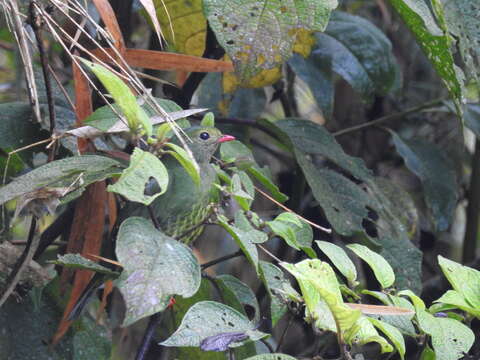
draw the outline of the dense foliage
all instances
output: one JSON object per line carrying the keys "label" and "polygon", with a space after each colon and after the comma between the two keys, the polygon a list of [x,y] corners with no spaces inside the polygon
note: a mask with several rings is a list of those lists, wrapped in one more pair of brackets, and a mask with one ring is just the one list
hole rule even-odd
{"label": "dense foliage", "polygon": [[0,359],[307,359],[475,359],[479,357],[480,279],[477,244],[480,203],[479,89],[480,5],[468,0],[380,0],[373,2],[346,0],[153,0],[31,1],[2,0],[3,14],[0,42],[2,84],[0,110],[0,168],[4,177],[0,193]]}

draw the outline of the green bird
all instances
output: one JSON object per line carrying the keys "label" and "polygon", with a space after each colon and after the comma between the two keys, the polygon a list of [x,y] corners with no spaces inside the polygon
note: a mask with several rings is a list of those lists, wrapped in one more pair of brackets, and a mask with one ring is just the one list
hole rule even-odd
{"label": "green bird", "polygon": [[[200,235],[203,229],[200,225],[208,215],[209,205],[215,198],[216,189],[213,185],[217,177],[215,170],[210,162],[220,143],[235,140],[233,136],[222,134],[218,128],[195,126],[184,131],[191,141],[187,143],[199,166],[201,184],[196,184],[181,164],[171,156],[161,158],[169,173],[169,182],[166,192],[153,201],[150,207],[162,232],[185,243],[190,243]],[[140,204],[131,202],[122,209],[120,216],[121,221],[132,216],[150,217],[148,208]],[[158,186],[150,185],[145,191],[150,195],[159,191]],[[180,145],[178,138],[171,141]]]}
{"label": "green bird", "polygon": [[[235,140],[233,136],[223,134],[216,127],[194,126],[183,131],[191,141],[186,140],[189,147],[198,164],[201,183],[197,185],[186,170],[174,157],[169,155],[161,159],[169,172],[169,182],[166,192],[154,200],[150,206],[153,215],[162,232],[185,243],[191,243],[200,235],[203,230],[202,224],[208,215],[209,205],[215,198],[215,189],[213,185],[217,178],[215,170],[210,162],[220,143]],[[72,321],[79,317],[83,309],[92,295],[104,281],[104,275],[96,273],[85,289],[66,319]],[[131,216],[139,216],[147,218],[151,218],[148,208],[142,204],[130,202],[119,211],[118,225]],[[154,183],[146,186],[146,192],[151,195],[159,191],[158,185]],[[175,138],[171,141],[180,146],[179,140]]]}

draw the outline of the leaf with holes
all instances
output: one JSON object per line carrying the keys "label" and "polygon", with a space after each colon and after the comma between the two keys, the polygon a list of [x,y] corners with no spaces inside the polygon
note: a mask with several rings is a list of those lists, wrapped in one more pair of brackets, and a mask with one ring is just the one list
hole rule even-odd
{"label": "leaf with holes", "polygon": [[293,287],[285,276],[282,270],[276,266],[266,261],[260,261],[260,277],[266,288],[270,299],[270,308],[272,324],[274,327],[277,323],[287,311],[289,302],[293,301],[298,302],[302,301],[301,297]]}
{"label": "leaf with holes", "polygon": [[313,0],[290,0],[286,1],[276,0],[235,0],[226,2],[221,0],[205,0],[203,4],[206,16],[219,42],[233,61],[240,79],[244,81],[260,72],[261,70],[274,68],[290,57],[297,35],[302,31],[324,31],[331,11],[337,7],[337,0],[329,0],[320,2]]}
{"label": "leaf with holes", "polygon": [[[145,152],[136,147],[130,159],[130,164],[128,168],[123,171],[119,180],[114,184],[108,186],[107,191],[118,193],[131,201],[139,202],[145,205],[151,204],[155,199],[166,191],[169,179],[167,169],[157,157],[149,152]],[[161,190],[154,194],[146,194],[145,189],[146,185],[154,178]]]}
{"label": "leaf with holes", "polygon": [[463,80],[464,76],[462,70],[455,65],[452,52],[450,48],[451,44],[449,36],[443,32],[441,28],[437,25],[438,20],[442,28],[445,28],[445,24],[441,13],[435,18],[425,0],[390,0],[391,5],[397,11],[413,34],[430,62],[444,82],[449,92],[455,103],[457,109],[457,113],[461,116],[461,107],[463,96]]}
{"label": "leaf with holes", "polygon": [[260,308],[257,300],[253,291],[246,284],[242,282],[238,279],[228,274],[224,275],[217,276],[215,280],[218,284],[220,288],[224,290],[227,289],[232,292],[235,297],[239,303],[242,307],[241,310],[245,312],[244,310],[247,306],[253,309],[254,312],[252,320],[255,324],[259,322],[260,318]]}
{"label": "leaf with holes", "polygon": [[195,294],[200,285],[201,277],[200,267],[191,250],[185,245],[167,236],[154,228],[150,221],[137,217],[130,217],[121,224],[117,240],[116,249],[117,259],[125,267],[118,282],[118,286],[125,300],[127,309],[123,326],[127,326],[142,318],[163,310],[168,304],[171,295],[180,295],[184,297],[189,297]]}
{"label": "leaf with holes", "polygon": [[[249,340],[255,341],[263,338],[268,335],[255,329],[255,325],[249,321],[246,317],[234,309],[230,307],[214,301],[203,301],[197,303],[190,308],[183,319],[178,329],[166,340],[160,344],[164,346],[175,347],[200,347],[203,341],[205,346],[211,346],[210,350],[225,346],[227,342],[226,348],[240,346]],[[205,344],[205,339],[208,339]]]}

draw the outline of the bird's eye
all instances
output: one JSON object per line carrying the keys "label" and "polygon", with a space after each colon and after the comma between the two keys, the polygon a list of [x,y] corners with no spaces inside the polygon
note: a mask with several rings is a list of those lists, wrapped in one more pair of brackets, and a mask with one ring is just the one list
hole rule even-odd
{"label": "bird's eye", "polygon": [[204,140],[208,140],[210,138],[210,134],[207,132],[202,132],[202,134],[201,132],[199,136],[200,138],[200,139]]}

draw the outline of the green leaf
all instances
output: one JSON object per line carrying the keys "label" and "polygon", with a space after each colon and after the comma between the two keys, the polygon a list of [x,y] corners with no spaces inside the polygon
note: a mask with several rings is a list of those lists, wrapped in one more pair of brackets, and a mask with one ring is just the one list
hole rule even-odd
{"label": "green leaf", "polygon": [[381,349],[381,353],[389,352],[393,352],[393,348],[386,340],[386,339],[379,335],[378,331],[375,328],[369,321],[370,319],[365,316],[361,316],[357,321],[352,329],[347,333],[345,338],[348,344],[356,344],[363,345],[372,342],[376,342],[380,345]]}
{"label": "green leaf", "polygon": [[[56,332],[58,324],[62,317],[63,310],[48,293],[45,288],[41,298],[37,304],[32,296],[25,296],[20,304],[13,296],[7,300],[0,309],[0,331],[2,335],[0,338],[0,352],[2,359],[34,360],[61,360],[72,358],[73,348],[72,332],[67,333],[59,343],[55,347],[51,348],[45,345],[45,339],[51,339]],[[52,287],[50,283],[47,288]]]}
{"label": "green leaf", "polygon": [[[5,150],[10,149],[17,149],[37,142],[44,139],[48,138],[48,133],[41,131],[41,126],[33,121],[31,104],[20,102],[12,102],[0,104],[0,148]],[[31,162],[34,150],[38,150],[38,148],[32,148],[18,153],[31,164]]]}
{"label": "green leaf", "polygon": [[[398,288],[409,288],[419,292],[421,288],[421,268],[422,254],[412,243],[409,238],[408,230],[399,218],[396,202],[386,196],[361,159],[347,155],[329,132],[321,126],[312,122],[299,119],[284,119],[268,125],[282,139],[284,143],[290,145],[302,170],[315,198],[323,208],[328,219],[336,231],[343,235],[351,235],[361,232],[368,236],[363,226],[363,221],[372,221],[368,217],[368,207],[376,211],[380,218],[376,223],[382,224],[377,227],[378,237],[368,237],[375,243],[382,246],[381,255],[385,257],[395,269]],[[314,161],[317,156],[330,160],[358,180],[363,182],[363,186],[357,184],[345,176],[336,173],[331,170],[319,168],[318,162]]]}
{"label": "green leaf", "polygon": [[386,260],[380,255],[372,251],[368,247],[358,244],[350,244],[346,246],[370,266],[383,289],[387,288],[393,285],[395,280],[395,276],[393,270]]}
{"label": "green leaf", "polygon": [[479,290],[480,286],[480,271],[460,264],[445,258],[439,255],[438,257],[438,261],[443,273],[454,289],[464,297],[470,305],[480,310],[480,294]]}
{"label": "green leaf", "polygon": [[253,291],[244,283],[235,277],[227,274],[218,276],[215,279],[219,285],[224,287],[230,290],[236,297],[239,302],[243,307],[250,306],[254,311],[254,315],[252,319],[253,322],[257,324],[260,319],[260,308],[256,297]]}
{"label": "green leaf", "polygon": [[462,358],[470,349],[475,339],[475,336],[471,329],[457,320],[446,318],[439,318],[435,317],[426,311],[422,310],[417,312],[418,325],[423,331],[431,336],[431,342],[435,352],[436,360],[456,360]]}
{"label": "green leaf", "polygon": [[[249,336],[249,340],[255,341],[265,337],[268,334],[255,330],[255,324],[251,323],[247,317],[230,307],[214,301],[203,301],[197,303],[190,308],[183,319],[181,324],[174,334],[160,344],[164,346],[175,347],[199,347],[202,341],[206,338],[224,333],[240,332],[244,332]],[[229,346],[231,347],[241,346],[248,339],[238,343],[234,343]]]}
{"label": "green leaf", "polygon": [[397,150],[404,160],[407,167],[421,179],[424,191],[426,202],[431,212],[432,217],[438,231],[443,231],[447,229],[452,219],[456,205],[458,196],[456,175],[452,161],[446,155],[441,148],[424,140],[408,140],[402,139],[399,135],[392,131],[390,131]]}
{"label": "green leaf", "polygon": [[322,241],[316,241],[316,243],[322,252],[326,253],[325,254],[335,266],[349,282],[351,284],[355,284],[357,275],[357,272],[355,266],[344,250],[340,247],[330,242]]}
{"label": "green leaf", "polygon": [[301,300],[300,296],[294,288],[293,288],[281,269],[271,263],[264,261],[259,261],[260,269],[260,275],[261,279],[264,284],[270,299],[270,311],[272,324],[273,328],[287,311],[289,302],[294,301],[298,302]]}
{"label": "green leaf", "polygon": [[194,295],[200,286],[201,276],[200,267],[190,248],[155,229],[149,221],[143,218],[135,217],[130,217],[121,224],[117,240],[116,249],[117,258],[124,267],[118,286],[125,300],[127,309],[123,326],[127,326],[142,318],[166,309],[170,296],[177,295],[188,297]]}
{"label": "green leaf", "polygon": [[480,105],[476,104],[468,104],[465,106],[464,113],[464,118],[465,124],[468,128],[474,132],[478,139],[479,136],[480,138]]}
{"label": "green leaf", "polygon": [[257,249],[255,245],[251,240],[250,233],[228,223],[228,219],[223,216],[218,216],[219,225],[220,225],[231,235],[245,255],[249,261],[254,267],[257,273],[259,272],[258,263],[258,253]]}
{"label": "green leaf", "polygon": [[288,355],[277,353],[272,353],[268,354],[264,354],[258,355],[244,359],[247,360],[295,360],[297,359],[293,357]]}
{"label": "green leaf", "polygon": [[471,76],[477,83],[480,81],[480,70],[478,66],[480,59],[480,50],[478,46],[480,39],[479,22],[480,24],[480,3],[468,0],[445,1],[444,2],[434,1],[436,13],[440,12],[442,18],[444,17],[445,24],[448,30],[454,37],[460,50],[459,53],[467,69],[467,74]]}
{"label": "green leaf", "polygon": [[85,327],[80,331],[76,332],[73,339],[74,353],[74,360],[88,360],[92,359],[105,360],[111,359],[112,341],[108,337],[106,329],[97,324],[92,320],[85,317],[82,321],[82,325]]}
{"label": "green leaf", "polygon": [[256,88],[239,88],[235,91],[233,95],[233,99],[230,104],[229,108],[228,117],[232,118],[245,119],[255,119],[259,118],[264,110],[267,103],[267,99],[265,93],[264,87],[258,87]]}
{"label": "green leaf", "polygon": [[409,297],[414,306],[417,313],[420,311],[425,310],[425,304],[422,299],[415,294],[410,290],[403,290],[399,292],[398,291],[398,296],[405,296]]}
{"label": "green leaf", "polygon": [[231,179],[230,190],[229,188],[230,193],[236,201],[244,211],[249,211],[251,203],[254,197],[244,190],[242,182],[238,173],[235,173]]}
{"label": "green leaf", "polygon": [[282,202],[286,201],[289,198],[278,190],[280,189],[273,183],[267,167],[260,168],[256,162],[250,149],[239,141],[229,141],[221,144],[220,149],[221,159],[226,162],[233,162],[234,160],[238,168],[246,168],[245,170],[262,184],[272,195],[277,201]]}
{"label": "green leaf", "polygon": [[[106,132],[118,123],[119,119],[117,114],[121,112],[121,109],[117,103],[114,103],[109,105],[105,105],[97,109],[83,121],[85,124],[96,128],[101,131]],[[173,101],[154,97],[155,102],[167,112],[171,114],[177,112],[179,112],[183,109]],[[158,111],[151,106],[146,102],[141,105],[140,104],[144,100],[140,97],[136,97],[136,102],[146,113],[149,118],[158,115]],[[112,108],[118,112],[113,112]]]}
{"label": "green leaf", "polygon": [[284,239],[288,245],[296,249],[305,251],[310,257],[314,258],[316,257],[315,253],[311,247],[313,239],[313,232],[310,225],[303,221],[295,214],[288,212],[284,212],[277,216],[274,220],[266,222],[266,223],[272,230],[274,234]]}
{"label": "green leaf", "polygon": [[[151,204],[155,199],[166,191],[169,179],[167,169],[159,159],[154,155],[148,152],[143,151],[136,147],[130,159],[130,164],[128,168],[123,171],[121,176],[115,184],[108,186],[107,191],[114,192],[120,194],[129,200],[141,203],[145,205]],[[151,178],[155,179],[160,189],[160,191],[152,195],[145,194],[145,188],[151,180]]]}
{"label": "green leaf", "polygon": [[367,318],[374,326],[382,331],[389,339],[395,347],[400,355],[401,359],[404,359],[405,354],[406,350],[404,338],[398,329],[390,324],[374,318],[368,317]]}
{"label": "green leaf", "polygon": [[20,176],[8,184],[0,188],[0,205],[16,197],[39,189],[48,185],[49,187],[58,186],[73,186],[74,189],[80,183],[80,187],[84,187],[92,182],[85,181],[86,178],[94,178],[97,182],[121,171],[121,164],[116,160],[106,157],[94,155],[84,155],[82,156],[76,156],[50,162],[31,171],[24,175]]}
{"label": "green leaf", "polygon": [[[389,2],[402,18],[415,37],[428,59],[444,82],[457,107],[457,113],[461,116],[461,108],[463,93],[463,73],[454,63],[453,55],[450,49],[451,45],[450,38],[438,27],[437,23],[426,2],[422,0],[390,0]],[[436,20],[442,22],[442,17],[437,16]]]}
{"label": "green leaf", "polygon": [[[343,333],[351,329],[355,324],[361,315],[360,310],[354,310],[343,303],[343,301],[336,276],[330,265],[317,259],[304,260],[296,264],[281,263],[281,265],[297,279],[308,311],[307,317],[315,322],[315,326],[321,330],[330,330],[336,332],[339,330]],[[337,323],[340,329],[337,329]]]}
{"label": "green leaf", "polygon": [[67,254],[63,255],[58,255],[58,259],[50,262],[54,264],[63,266],[67,268],[76,269],[88,270],[111,276],[114,278],[118,277],[119,273],[90,260],[84,257],[79,254]]}
{"label": "green leaf", "polygon": [[327,24],[330,12],[337,7],[337,0],[329,0],[323,3],[312,0],[291,0],[287,2],[278,0],[270,1],[236,0],[227,2],[218,0],[207,0],[203,3],[205,15],[219,42],[233,61],[241,80],[245,80],[263,70],[277,67],[291,55],[293,46],[300,31],[323,31]]}
{"label": "green leaf", "polygon": [[458,308],[466,312],[471,315],[480,319],[480,308],[475,308],[470,305],[466,300],[462,294],[454,290],[449,290],[438,299],[434,302],[438,303],[442,303],[450,305],[453,305]]}
{"label": "green leaf", "polygon": [[164,145],[171,148],[175,151],[167,151],[167,153],[175,157],[180,164],[181,164],[192,179],[196,185],[200,186],[201,182],[200,175],[198,168],[194,159],[192,159],[188,153],[181,147],[175,144],[171,143],[167,143]]}
{"label": "green leaf", "polygon": [[427,344],[423,350],[420,357],[420,360],[436,360],[435,352],[431,349],[429,345]]}
{"label": "green leaf", "polygon": [[265,232],[255,229],[250,222],[246,216],[242,211],[237,211],[235,214],[235,226],[244,232],[246,237],[249,237],[251,242],[256,244],[261,243],[268,241],[268,236]]}
{"label": "green leaf", "polygon": [[[414,315],[377,315],[372,317],[387,323],[393,326],[406,335],[411,336],[417,336],[416,330],[412,323],[412,319]],[[398,296],[388,295],[382,292],[375,291],[363,290],[362,293],[370,295],[374,297],[386,305],[391,305],[406,309],[415,310],[414,306],[406,299]]]}
{"label": "green leaf", "polygon": [[319,68],[326,68],[331,67],[333,71],[343,77],[365,100],[370,101],[375,94],[384,95],[393,87],[396,75],[396,61],[392,51],[392,46],[385,34],[367,20],[344,12],[336,11],[332,13],[331,19],[324,33],[316,33],[317,44],[311,55],[312,59],[307,61],[312,62]]}
{"label": "green leaf", "polygon": [[149,138],[152,134],[153,129],[149,118],[146,113],[137,102],[136,98],[128,87],[119,77],[102,65],[93,63],[87,60],[80,58],[78,58],[95,74],[113,98],[120,108],[127,121],[129,127],[132,132],[136,133],[139,126],[141,125]]}

